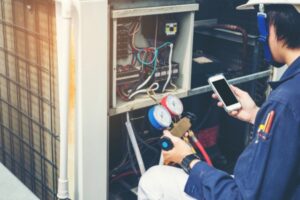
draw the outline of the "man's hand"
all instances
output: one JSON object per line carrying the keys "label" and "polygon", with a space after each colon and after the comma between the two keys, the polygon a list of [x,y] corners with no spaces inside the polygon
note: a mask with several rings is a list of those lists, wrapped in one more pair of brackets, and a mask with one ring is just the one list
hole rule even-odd
{"label": "man's hand", "polygon": [[171,150],[167,151],[162,151],[165,163],[168,164],[173,162],[174,163],[180,164],[184,158],[184,157],[188,155],[193,154],[193,152],[190,146],[185,141],[178,137],[173,136],[169,131],[165,130],[164,132],[164,136],[170,138],[174,146]]}
{"label": "man's hand", "polygon": [[[231,85],[230,87],[233,92],[241,104],[242,106],[242,108],[238,110],[230,112],[229,115],[230,115],[236,118],[249,123],[254,124],[257,113],[259,111],[259,107],[257,107],[255,103],[248,93],[236,87]],[[223,103],[222,102],[218,102],[218,106],[220,107],[224,107]],[[218,99],[218,97],[215,93],[211,96],[215,99]]]}

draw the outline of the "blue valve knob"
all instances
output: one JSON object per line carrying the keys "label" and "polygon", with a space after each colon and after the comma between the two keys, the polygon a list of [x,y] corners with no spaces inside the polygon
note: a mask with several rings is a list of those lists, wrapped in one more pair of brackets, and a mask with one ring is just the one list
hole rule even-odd
{"label": "blue valve knob", "polygon": [[160,140],[160,144],[161,148],[165,151],[167,151],[171,150],[174,146],[170,138],[166,137],[162,137]]}

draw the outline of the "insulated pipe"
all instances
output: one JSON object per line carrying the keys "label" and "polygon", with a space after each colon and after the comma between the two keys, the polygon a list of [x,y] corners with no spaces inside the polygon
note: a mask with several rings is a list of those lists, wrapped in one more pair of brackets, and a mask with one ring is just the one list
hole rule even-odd
{"label": "insulated pipe", "polygon": [[59,88],[58,86],[59,94],[59,101],[60,109],[59,107],[60,127],[60,160],[58,186],[58,190],[57,197],[60,199],[69,199],[68,182],[68,133],[68,114],[69,92],[69,77],[70,55],[70,44],[71,36],[70,38],[71,24],[71,16],[72,4],[71,0],[62,0],[62,25],[61,38],[62,46],[61,44],[62,49],[61,62],[58,68],[58,78]]}
{"label": "insulated pipe", "polygon": [[143,175],[145,172],[145,168],[144,164],[138,144],[133,130],[132,124],[129,117],[129,113],[127,111],[126,116],[127,119],[125,124],[127,128],[130,140],[132,144],[135,154],[137,160],[141,175]]}

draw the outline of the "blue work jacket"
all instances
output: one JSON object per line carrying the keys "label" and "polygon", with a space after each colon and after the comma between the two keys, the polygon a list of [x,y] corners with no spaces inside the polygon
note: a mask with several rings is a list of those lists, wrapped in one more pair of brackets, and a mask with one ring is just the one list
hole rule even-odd
{"label": "blue work jacket", "polygon": [[[196,199],[215,200],[241,200],[287,200],[291,199],[296,200],[300,200],[300,56],[285,72],[279,81],[269,83],[273,90],[267,100],[260,109],[255,120],[254,129],[257,136],[253,140],[240,156],[235,167],[233,176],[209,166],[204,162],[197,163],[192,169],[185,187],[185,192]],[[271,111],[275,112],[270,131],[267,133],[259,129],[261,124],[265,124],[267,116]]]}

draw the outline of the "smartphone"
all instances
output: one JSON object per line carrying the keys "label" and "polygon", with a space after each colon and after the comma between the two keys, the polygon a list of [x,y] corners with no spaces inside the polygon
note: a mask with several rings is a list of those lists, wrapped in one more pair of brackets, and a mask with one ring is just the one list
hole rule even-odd
{"label": "smartphone", "polygon": [[224,105],[224,109],[228,112],[229,112],[240,109],[241,108],[241,104],[240,103],[235,96],[230,88],[224,75],[221,74],[210,77],[208,80],[209,83],[213,89],[213,91],[217,94],[219,99]]}

